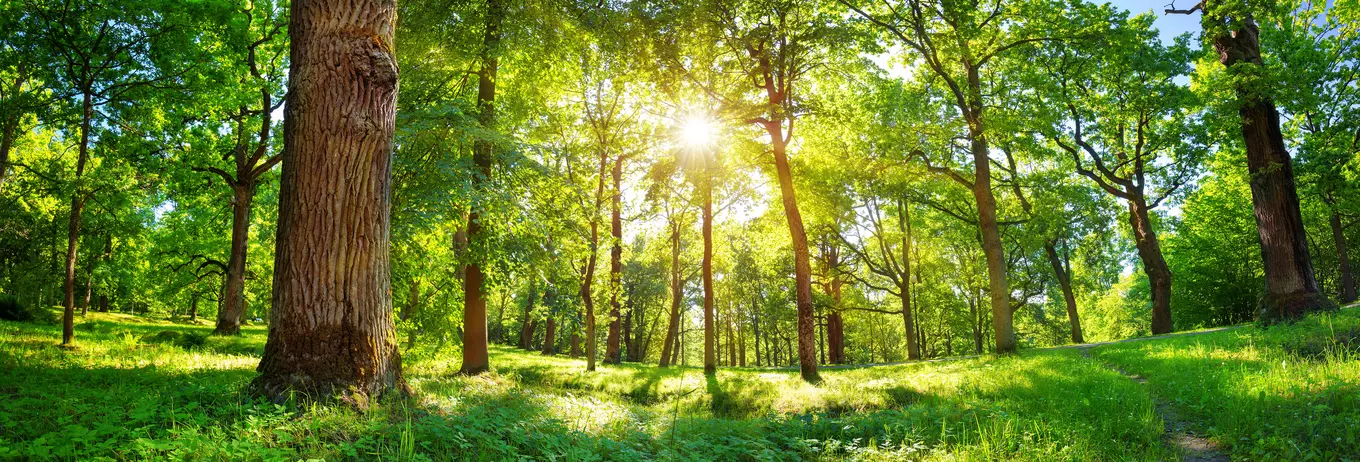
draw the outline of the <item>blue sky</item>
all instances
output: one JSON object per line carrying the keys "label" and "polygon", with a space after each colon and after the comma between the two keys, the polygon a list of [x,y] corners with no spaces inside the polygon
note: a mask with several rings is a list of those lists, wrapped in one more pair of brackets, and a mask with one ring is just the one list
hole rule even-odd
{"label": "blue sky", "polygon": [[[1174,37],[1186,32],[1196,33],[1200,31],[1199,14],[1187,15],[1166,15],[1162,13],[1171,0],[1110,0],[1109,3],[1133,13],[1153,12],[1157,17],[1154,26],[1159,30],[1162,40],[1169,43]],[[1177,8],[1185,9],[1193,6],[1197,0],[1176,0]]]}

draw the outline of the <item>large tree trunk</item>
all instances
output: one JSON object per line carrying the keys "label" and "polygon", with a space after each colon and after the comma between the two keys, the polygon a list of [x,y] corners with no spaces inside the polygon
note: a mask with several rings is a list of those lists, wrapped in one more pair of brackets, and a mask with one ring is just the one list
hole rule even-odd
{"label": "large tree trunk", "polygon": [[672,224],[671,231],[672,256],[671,261],[671,305],[667,331],[659,363],[659,367],[667,367],[674,363],[673,358],[673,353],[678,347],[680,309],[683,296],[683,282],[679,265],[680,241],[680,231],[677,225]]}
{"label": "large tree trunk", "polygon": [[1172,275],[1161,251],[1159,241],[1151,223],[1148,208],[1140,195],[1132,195],[1133,199],[1129,200],[1129,220],[1133,231],[1135,244],[1146,275],[1149,279],[1151,296],[1153,304],[1151,330],[1154,335],[1166,334],[1174,331],[1170,308],[1170,300],[1172,284]]}
{"label": "large tree trunk", "polygon": [[[486,298],[484,291],[485,275],[480,261],[487,250],[482,230],[482,212],[489,200],[483,196],[475,201],[469,212],[467,224],[467,235],[469,246],[473,251],[468,253],[469,261],[465,269],[464,286],[464,338],[461,373],[471,375],[479,374],[488,370]],[[487,0],[487,11],[478,84],[478,121],[484,130],[494,130],[496,114],[494,104],[498,61],[497,56],[500,38],[500,25],[506,9],[501,0]],[[480,139],[474,142],[473,160],[477,170],[473,178],[473,189],[479,192],[486,190],[492,171],[493,144],[487,139]]]}
{"label": "large tree trunk", "polygon": [[[75,269],[77,257],[82,214],[86,199],[86,194],[77,187],[72,196],[68,226],[68,244],[66,258],[64,289],[63,336],[62,346],[74,346],[74,338]],[[75,181],[79,186],[88,158],[89,132],[93,114],[92,95],[88,89],[82,93],[82,114]]]}
{"label": "large tree trunk", "polygon": [[[219,310],[214,331],[214,335],[238,335],[245,311],[244,284],[250,216],[255,189],[253,181],[233,184],[232,206],[233,210],[230,254],[226,274],[225,298]],[[244,178],[250,175],[248,165],[242,176],[238,170],[238,178]]]}
{"label": "large tree trunk", "polygon": [[711,183],[706,177],[702,186],[703,190],[702,231],[703,237],[702,278],[704,294],[703,302],[704,316],[704,373],[711,375],[716,373],[714,301],[712,266],[712,190]]}
{"label": "large tree trunk", "polygon": [[1332,211],[1330,218],[1330,224],[1339,261],[1339,269],[1341,281],[1340,299],[1342,303],[1349,303],[1357,300],[1357,291],[1356,282],[1350,264],[1348,252],[1348,245],[1341,216],[1338,212]]}
{"label": "large tree trunk", "polygon": [[[1286,149],[1280,127],[1280,116],[1271,98],[1252,85],[1253,79],[1239,79],[1235,89],[1241,121],[1241,129],[1247,156],[1247,163],[1266,281],[1266,293],[1261,302],[1258,318],[1267,323],[1297,319],[1310,312],[1336,306],[1320,292],[1311,263],[1290,156]],[[1206,11],[1202,19],[1206,27],[1224,31],[1211,39],[1222,63],[1232,75],[1244,72],[1238,64],[1247,64],[1256,69],[1264,68],[1259,47],[1259,29],[1251,17],[1227,19],[1212,11]]]}
{"label": "large tree trunk", "polygon": [[398,77],[393,45],[396,4],[390,1],[297,0],[290,7],[291,64],[287,105],[285,111],[283,161],[270,330],[253,390],[280,403],[294,395],[317,400],[336,398],[362,407],[387,392],[410,393],[402,377],[391,306],[389,253],[390,177]]}
{"label": "large tree trunk", "polygon": [[1045,242],[1045,249],[1047,256],[1057,278],[1063,294],[1071,331],[1071,338],[1074,343],[1085,343],[1078,315],[1077,306],[1071,282],[1071,274],[1063,260],[1058,254],[1054,244],[1050,242]]}
{"label": "large tree trunk", "polygon": [[620,339],[621,319],[619,295],[621,287],[621,255],[622,251],[621,242],[621,178],[623,155],[619,154],[615,159],[611,174],[613,187],[611,197],[611,235],[612,239],[611,254],[610,291],[610,322],[607,333],[604,363],[615,364],[620,363],[621,343]]}

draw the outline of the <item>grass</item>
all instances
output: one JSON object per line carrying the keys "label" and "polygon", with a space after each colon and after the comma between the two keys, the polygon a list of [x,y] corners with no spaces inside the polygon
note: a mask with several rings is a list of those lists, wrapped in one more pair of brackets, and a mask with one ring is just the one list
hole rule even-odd
{"label": "grass", "polygon": [[[796,371],[748,368],[723,369],[709,379],[698,369],[625,364],[586,374],[582,360],[494,348],[492,372],[478,377],[457,376],[457,351],[414,350],[406,355],[406,376],[418,395],[415,400],[385,402],[366,414],[341,407],[268,404],[243,395],[263,347],[264,330],[247,327],[242,337],[148,343],[160,337],[188,338],[207,333],[208,328],[93,314],[78,325],[78,349],[58,349],[59,327],[0,321],[0,459],[376,460],[809,460],[1166,460],[1176,456],[1162,445],[1162,426],[1150,392],[1182,404],[1239,458],[1355,458],[1359,408],[1356,399],[1357,362],[1342,340],[1299,341],[1300,333],[1360,332],[1360,316],[1345,312],[1282,328],[1240,330],[1095,348],[1092,361],[1075,350],[1032,351],[1016,356],[824,371],[825,382],[814,387],[799,380]],[[1141,386],[1102,364],[1102,360],[1148,376],[1150,382]]]}
{"label": "grass", "polygon": [[1214,437],[1237,459],[1264,460],[1360,460],[1360,312],[1351,308],[1334,313],[1316,315],[1294,324],[1261,328],[1253,326],[1195,336],[1106,346],[1093,350],[1093,356],[1145,377],[1153,392],[1172,402],[1200,426],[1197,430]]}

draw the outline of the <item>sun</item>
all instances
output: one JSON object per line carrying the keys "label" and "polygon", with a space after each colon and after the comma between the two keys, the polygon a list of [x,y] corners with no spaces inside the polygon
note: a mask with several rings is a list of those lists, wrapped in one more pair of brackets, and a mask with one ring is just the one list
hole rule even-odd
{"label": "sun", "polygon": [[693,148],[707,147],[715,143],[716,139],[716,130],[713,121],[704,116],[691,116],[683,123],[681,135],[686,146]]}

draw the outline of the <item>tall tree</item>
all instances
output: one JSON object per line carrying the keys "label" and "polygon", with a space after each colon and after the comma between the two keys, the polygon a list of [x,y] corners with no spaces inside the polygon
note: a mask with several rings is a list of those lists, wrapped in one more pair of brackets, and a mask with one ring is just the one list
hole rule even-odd
{"label": "tall tree", "polygon": [[[285,49],[274,39],[287,31],[281,29],[286,25],[286,19],[267,2],[258,5],[252,4],[240,12],[245,18],[245,31],[249,40],[238,59],[246,75],[240,78],[246,82],[240,92],[247,94],[258,94],[258,107],[243,103],[230,114],[237,136],[229,156],[232,163],[231,171],[212,166],[192,167],[197,170],[218,176],[231,190],[231,241],[223,292],[225,297],[219,307],[214,335],[238,335],[245,311],[245,275],[252,207],[261,178],[281,160],[281,156],[273,152],[272,138],[274,127],[272,113],[284,102],[280,95],[282,74],[277,58]],[[251,130],[247,125],[256,118],[260,120],[254,139],[247,137]]]}
{"label": "tall tree", "polygon": [[387,392],[409,392],[403,380],[393,320],[389,275],[390,174],[399,72],[394,51],[395,1],[296,0],[291,4],[289,27],[291,57],[285,114],[283,164],[270,331],[253,390],[279,402],[296,392],[313,399],[338,398],[362,407]]}
{"label": "tall tree", "polygon": [[[483,229],[483,211],[478,207],[485,207],[490,201],[483,198],[480,202],[474,201],[474,207],[469,211],[466,230],[466,235],[472,252],[464,274],[464,343],[461,372],[470,375],[479,374],[489,369],[487,345],[487,325],[484,268],[478,259],[485,259],[485,254],[490,250]],[[478,118],[481,128],[489,132],[495,129],[495,98],[498,58],[501,36],[500,30],[506,10],[503,0],[488,0],[486,4],[485,29],[481,52],[481,66],[478,72],[478,89],[477,98]],[[474,189],[485,189],[484,184],[491,181],[493,153],[494,147],[490,139],[478,139],[474,145],[473,161],[477,170],[474,176]]]}
{"label": "tall tree", "polygon": [[972,191],[976,205],[981,241],[987,264],[993,328],[997,353],[1010,353],[1017,349],[1011,310],[1011,292],[1007,279],[1007,268],[997,215],[997,201],[992,189],[991,168],[990,121],[986,113],[989,81],[998,77],[986,74],[987,66],[1010,51],[1048,40],[1045,24],[1033,24],[1024,15],[1059,8],[1041,1],[1023,5],[1007,4],[999,0],[987,5],[971,2],[958,3],[940,0],[906,0],[899,2],[886,2],[881,6],[860,8],[854,0],[837,0],[920,56],[930,75],[943,81],[950,101],[965,126],[972,166],[972,179],[946,165],[930,165],[931,170],[946,175]]}
{"label": "tall tree", "polygon": [[1286,147],[1281,129],[1280,114],[1274,102],[1270,83],[1265,77],[1259,39],[1260,30],[1254,18],[1255,14],[1268,13],[1268,4],[1254,0],[1231,0],[1218,2],[1200,2],[1188,9],[1167,8],[1166,13],[1191,14],[1199,10],[1205,38],[1212,46],[1231,78],[1245,151],[1265,273],[1266,294],[1261,301],[1258,318],[1266,323],[1295,320],[1310,312],[1336,307],[1320,290],[1313,270],[1295,182],[1293,161]]}

